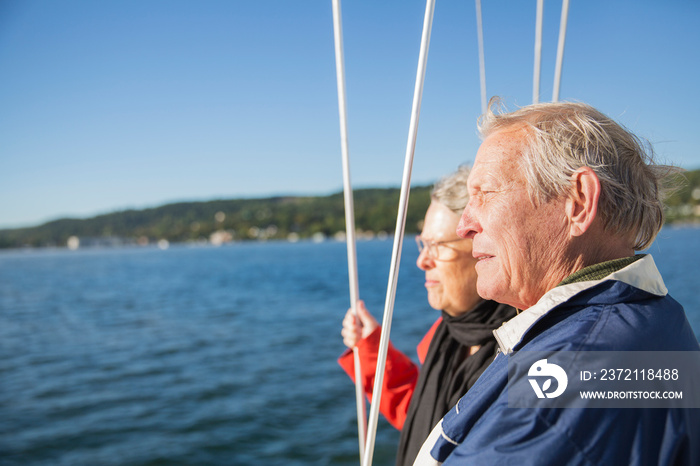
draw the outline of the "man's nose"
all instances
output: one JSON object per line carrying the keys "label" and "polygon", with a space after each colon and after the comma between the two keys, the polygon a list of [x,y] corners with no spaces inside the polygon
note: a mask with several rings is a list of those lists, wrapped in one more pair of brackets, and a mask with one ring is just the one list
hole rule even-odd
{"label": "man's nose", "polygon": [[476,223],[473,218],[471,210],[468,203],[463,212],[457,227],[456,234],[462,238],[468,238],[473,239],[473,237],[477,232],[477,227]]}

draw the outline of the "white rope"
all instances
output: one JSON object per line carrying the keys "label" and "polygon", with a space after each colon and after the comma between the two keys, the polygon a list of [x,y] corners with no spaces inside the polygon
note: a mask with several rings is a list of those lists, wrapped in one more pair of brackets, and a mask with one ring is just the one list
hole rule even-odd
{"label": "white rope", "polygon": [[480,75],[481,98],[482,114],[486,113],[487,109],[486,78],[485,73],[484,43],[483,38],[482,16],[481,7],[481,0],[475,0],[476,4],[476,9],[477,29],[479,53]]}
{"label": "white rope", "polygon": [[535,104],[539,103],[540,83],[541,62],[542,40],[543,16],[543,6],[544,0],[537,0],[536,27],[535,47],[534,54],[534,65],[533,88],[533,103]]}
{"label": "white rope", "polygon": [[393,248],[392,259],[380,340],[371,407],[369,416],[367,441],[364,454],[363,466],[370,466],[372,462],[381,395],[389,341],[392,318],[406,219],[412,166],[415,149],[425,73],[435,4],[435,0],[427,0],[425,12],[417,72],[405,159],[404,168]]}
{"label": "white rope", "polygon": [[[353,196],[350,175],[348,138],[344,63],[342,35],[342,24],[340,0],[333,0],[334,41],[335,45],[336,67],[339,109],[344,191],[346,226],[346,235],[350,297],[351,307],[355,316],[359,319],[357,312],[357,303],[359,299],[359,294],[356,249],[354,211]],[[357,412],[358,437],[360,461],[362,461],[366,435],[366,407],[362,382],[359,353],[357,347],[353,348],[355,373],[355,388]]]}
{"label": "white rope", "polygon": [[558,44],[556,65],[552,101],[557,102],[559,98],[561,77],[563,62],[564,49],[568,16],[569,0],[563,0]]}

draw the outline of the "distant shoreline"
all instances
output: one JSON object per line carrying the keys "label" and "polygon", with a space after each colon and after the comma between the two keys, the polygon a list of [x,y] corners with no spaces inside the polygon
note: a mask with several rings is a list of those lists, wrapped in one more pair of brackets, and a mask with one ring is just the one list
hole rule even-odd
{"label": "distant shoreline", "polygon": [[[329,238],[344,234],[345,224],[343,193],[338,192],[325,196],[283,196],[169,203],[158,207],[125,210],[82,219],[59,219],[36,226],[0,230],[0,249],[55,247],[81,248],[94,246],[109,247],[133,244],[142,246],[155,244],[196,243],[219,245],[231,242],[248,241],[284,240],[292,242],[316,238]],[[355,223],[358,236],[392,235],[395,225],[400,189],[395,187],[358,189],[354,191]],[[700,169],[681,173],[680,187],[666,200],[666,224],[682,227],[700,225]],[[411,187],[406,224],[406,233],[420,232],[423,216],[430,202],[430,186]]]}

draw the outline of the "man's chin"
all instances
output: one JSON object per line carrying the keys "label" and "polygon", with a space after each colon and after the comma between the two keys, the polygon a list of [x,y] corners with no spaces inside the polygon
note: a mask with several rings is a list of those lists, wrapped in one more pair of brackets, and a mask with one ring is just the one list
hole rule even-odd
{"label": "man's chin", "polygon": [[485,282],[481,279],[477,279],[477,293],[482,299],[498,301],[498,293],[495,292],[494,287],[492,283]]}

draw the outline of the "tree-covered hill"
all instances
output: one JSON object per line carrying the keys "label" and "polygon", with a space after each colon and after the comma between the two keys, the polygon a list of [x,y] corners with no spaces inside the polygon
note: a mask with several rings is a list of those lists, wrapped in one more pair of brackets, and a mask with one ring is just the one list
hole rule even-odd
{"label": "tree-covered hill", "polygon": [[[309,197],[277,197],[254,199],[217,200],[205,202],[180,202],[149,209],[120,211],[85,219],[59,219],[36,227],[0,230],[0,248],[65,246],[70,237],[80,238],[80,244],[146,244],[165,239],[170,242],[208,241],[216,231],[220,240],[273,239],[302,239],[317,235],[331,236],[345,231],[344,201],[342,192],[327,196]],[[380,189],[362,189],[354,191],[355,218],[356,228],[368,232],[382,232],[392,233],[395,227],[400,191],[394,188]],[[429,203],[430,186],[411,188],[406,227],[407,232],[416,232]]]}
{"label": "tree-covered hill", "polygon": [[700,169],[696,170],[688,171],[677,177],[674,184],[678,187],[669,198],[665,200],[666,210],[666,219],[668,223],[700,223]]}
{"label": "tree-covered hill", "polygon": [[[233,240],[270,239],[302,239],[314,236],[328,237],[345,231],[343,192],[326,196],[292,196],[249,199],[216,200],[204,202],[180,202],[149,209],[120,211],[85,219],[59,219],[36,227],[0,230],[0,248],[66,246],[69,238],[78,238],[81,246],[93,244],[149,244],[162,240],[174,242],[201,241],[224,242]],[[400,192],[398,188],[356,189],[354,196],[356,228],[370,235],[382,232],[392,234],[395,227]],[[680,174],[673,184],[679,186],[666,201],[667,223],[700,223],[700,169]],[[406,227],[406,233],[419,232],[420,224],[429,203],[429,185],[411,188]]]}

